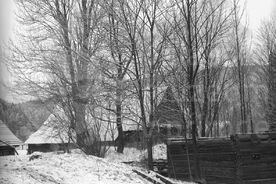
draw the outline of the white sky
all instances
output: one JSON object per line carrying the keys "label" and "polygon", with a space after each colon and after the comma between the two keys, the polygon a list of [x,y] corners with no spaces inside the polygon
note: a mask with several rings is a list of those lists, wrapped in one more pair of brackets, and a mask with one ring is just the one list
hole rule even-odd
{"label": "white sky", "polygon": [[[3,42],[3,41],[7,41],[12,32],[12,24],[14,23],[13,18],[13,5],[12,0],[0,0],[0,44],[4,43]],[[4,86],[3,84],[9,84],[10,82],[10,75],[6,69],[5,65],[0,61],[0,97],[2,98],[6,98],[10,99],[11,98],[10,96],[8,97],[9,92],[8,91]]]}
{"label": "white sky", "polygon": [[246,9],[249,22],[249,28],[253,31],[257,30],[262,20],[267,19],[269,18],[273,11],[274,10],[275,12],[276,0],[248,0],[245,2],[245,0],[241,0],[241,2],[244,2],[246,3]]}
{"label": "white sky", "polygon": [[[248,19],[249,25],[249,29],[254,33],[258,28],[262,21],[263,20],[268,19],[271,14],[275,11],[276,13],[276,0],[240,0],[240,3],[246,5],[246,12]],[[14,5],[13,0],[0,0],[0,39],[7,39],[9,34],[11,38],[13,34],[13,29],[16,25],[17,27],[15,20],[15,16],[13,16],[13,11],[15,10],[15,6]],[[4,66],[0,62],[0,97],[4,98],[10,101],[16,101],[11,95],[7,95],[7,90],[2,87],[1,82],[7,84],[11,82],[10,76]]]}

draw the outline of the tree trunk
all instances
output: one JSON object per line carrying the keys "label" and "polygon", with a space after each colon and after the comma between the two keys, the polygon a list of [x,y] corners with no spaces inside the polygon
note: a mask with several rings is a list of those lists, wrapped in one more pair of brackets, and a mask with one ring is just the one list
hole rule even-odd
{"label": "tree trunk", "polygon": [[189,79],[188,77],[189,85],[189,95],[190,111],[191,118],[192,124],[192,136],[193,146],[193,150],[195,165],[195,178],[200,180],[201,176],[200,163],[198,154],[197,139],[198,132],[197,131],[196,109],[195,106],[195,86],[194,88],[195,83],[193,77],[194,76],[193,67],[194,60],[193,59],[193,54],[192,47],[190,47],[189,50],[190,63],[189,66]]}
{"label": "tree trunk", "polygon": [[132,37],[132,53],[134,61],[135,73],[137,84],[138,96],[141,114],[142,125],[143,129],[143,139],[147,142],[148,154],[148,166],[151,171],[153,169],[152,160],[152,147],[149,146],[152,145],[150,138],[151,139],[150,133],[147,125],[146,118],[144,99],[144,96],[143,87],[141,75],[139,71],[139,62],[136,53],[137,49],[136,48],[136,44],[134,39]]}
{"label": "tree trunk", "polygon": [[149,136],[147,140],[147,144],[148,156],[148,168],[149,170],[153,170],[153,156],[152,156],[153,154],[152,149],[153,143],[153,139],[151,134],[149,134]]}
{"label": "tree trunk", "polygon": [[236,0],[234,0],[234,7],[235,25],[235,36],[236,48],[236,52],[238,68],[238,77],[239,87],[240,105],[241,123],[241,133],[245,133],[247,132],[246,127],[246,118],[245,103],[244,84],[244,72],[242,66],[240,52],[240,48],[241,46],[239,36],[238,14],[237,9],[237,5],[238,7]]}
{"label": "tree trunk", "polygon": [[208,113],[208,105],[209,101],[208,97],[209,87],[210,80],[209,75],[209,70],[208,61],[206,61],[205,68],[205,73],[203,79],[203,87],[204,97],[202,113],[201,126],[201,136],[204,137],[206,136],[206,120]]}
{"label": "tree trunk", "polygon": [[77,64],[77,72],[78,76],[77,85],[77,92],[74,100],[75,106],[76,129],[77,139],[77,144],[84,148],[87,153],[88,154],[92,154],[91,146],[92,142],[90,142],[88,128],[87,129],[86,118],[86,104],[88,103],[87,99],[88,93],[87,88],[88,90],[88,63],[90,59],[89,52],[89,40],[91,29],[90,30],[91,18],[91,11],[90,13],[88,9],[92,7],[88,7],[87,0],[82,0],[81,3],[81,7],[80,9],[82,17],[81,16],[82,24],[82,30],[80,39],[81,41],[80,48],[80,52],[81,56],[79,56],[78,61],[79,59],[79,64]]}
{"label": "tree trunk", "polygon": [[[124,139],[122,123],[122,113],[121,106],[122,108],[121,91],[121,79],[117,79],[116,98],[116,121],[118,133],[118,143],[117,152],[119,153],[123,153],[124,147]],[[118,74],[119,76],[122,70],[118,69]]]}
{"label": "tree trunk", "polygon": [[76,127],[75,131],[76,130],[77,139],[76,141],[78,146],[79,146],[87,152],[88,155],[88,149],[87,149],[89,145],[88,140],[88,133],[86,129],[85,128],[85,107],[84,105],[79,103],[80,102],[75,102],[75,111]]}
{"label": "tree trunk", "polygon": [[154,74],[155,70],[154,63],[154,32],[153,34],[154,28],[154,22],[155,20],[153,19],[150,26],[151,26],[150,29],[150,65],[149,80],[150,86],[149,84],[150,92],[150,109],[149,124],[149,128],[148,135],[149,133],[148,148],[148,166],[150,170],[153,170],[153,161],[152,148],[153,144],[152,135],[153,122],[154,104]]}
{"label": "tree trunk", "polygon": [[270,131],[276,131],[276,92],[276,55],[275,48],[272,49],[275,51],[271,53],[269,57],[268,76],[268,98],[268,104],[267,117]]}
{"label": "tree trunk", "polygon": [[193,33],[192,26],[192,19],[191,14],[192,12],[191,7],[191,3],[190,0],[186,1],[187,9],[187,17],[186,22],[187,20],[187,24],[188,40],[187,38],[188,43],[187,45],[189,61],[188,68],[188,97],[190,105],[190,112],[192,124],[192,132],[193,150],[195,165],[195,178],[197,179],[201,179],[200,161],[199,160],[197,142],[197,122],[196,118],[195,97],[195,83],[194,76],[195,78],[194,69],[194,57],[193,46],[192,31]]}

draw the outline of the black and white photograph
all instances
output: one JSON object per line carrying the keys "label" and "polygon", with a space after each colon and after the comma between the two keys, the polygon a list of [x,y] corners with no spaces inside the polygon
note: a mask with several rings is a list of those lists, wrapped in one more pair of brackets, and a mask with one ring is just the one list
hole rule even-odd
{"label": "black and white photograph", "polygon": [[276,184],[276,0],[0,0],[0,184]]}

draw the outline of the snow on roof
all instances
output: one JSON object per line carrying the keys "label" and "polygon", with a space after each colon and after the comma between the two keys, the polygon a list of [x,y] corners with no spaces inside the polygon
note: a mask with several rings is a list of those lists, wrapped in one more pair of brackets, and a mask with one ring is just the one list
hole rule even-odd
{"label": "snow on roof", "polygon": [[[57,106],[53,111],[53,112],[38,130],[29,137],[25,142],[27,144],[52,144],[56,143],[56,144],[69,142],[68,129],[69,131],[70,122],[63,109]],[[88,123],[88,127],[87,128],[92,138],[96,138],[100,137],[102,142],[103,141],[111,141],[115,140],[118,134],[117,133],[116,127],[114,123],[112,123],[97,121],[91,117],[87,116],[86,115],[86,120]],[[76,133],[72,132],[72,138],[75,139],[75,134]]]}
{"label": "snow on roof", "polygon": [[67,119],[61,108],[55,108],[54,113],[52,113],[39,129],[28,138],[25,142],[27,144],[39,144],[68,143],[69,141],[68,130],[69,130],[68,126]]}
{"label": "snow on roof", "polygon": [[4,122],[0,120],[0,146],[6,146],[6,144],[4,143],[6,143],[13,146],[15,145],[19,145],[23,144],[22,141],[17,138],[11,131]]}

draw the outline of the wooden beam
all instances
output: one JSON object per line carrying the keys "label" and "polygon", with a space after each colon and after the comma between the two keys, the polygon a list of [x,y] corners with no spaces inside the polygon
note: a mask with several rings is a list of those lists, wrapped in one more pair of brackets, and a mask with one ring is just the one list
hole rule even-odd
{"label": "wooden beam", "polygon": [[145,173],[142,172],[135,169],[132,170],[132,171],[141,176],[147,180],[155,184],[164,184],[164,183],[157,180],[150,176]]}

